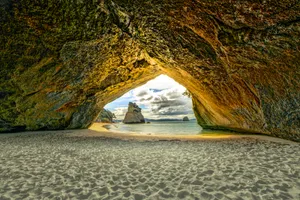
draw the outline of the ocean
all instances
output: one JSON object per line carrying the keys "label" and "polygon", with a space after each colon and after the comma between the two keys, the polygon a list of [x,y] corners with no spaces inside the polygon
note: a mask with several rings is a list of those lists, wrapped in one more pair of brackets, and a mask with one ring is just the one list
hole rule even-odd
{"label": "ocean", "polygon": [[182,135],[194,135],[201,134],[202,130],[202,127],[198,125],[196,121],[194,120],[190,120],[192,121],[155,121],[150,123],[140,124],[123,124],[122,122],[118,123],[110,124],[112,125],[107,126],[108,129],[115,132],[131,133],[150,134],[161,134]]}

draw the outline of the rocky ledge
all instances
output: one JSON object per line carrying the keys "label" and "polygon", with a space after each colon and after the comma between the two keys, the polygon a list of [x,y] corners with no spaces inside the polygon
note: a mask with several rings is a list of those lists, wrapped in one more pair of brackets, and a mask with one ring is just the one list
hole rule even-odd
{"label": "rocky ledge", "polygon": [[239,130],[262,133],[293,140],[300,141],[300,27],[300,4],[298,0],[277,0],[267,1],[249,0],[241,1],[224,0],[220,1],[202,0],[163,0],[159,1],[149,0],[100,0],[88,1],[70,0],[54,1],[0,0],[0,25],[1,29],[0,42],[0,131],[5,132],[15,130],[37,130],[86,128],[95,120],[105,104],[121,96],[128,91],[152,79],[160,74],[166,74],[186,87],[193,97],[194,110],[199,124],[203,127]]}

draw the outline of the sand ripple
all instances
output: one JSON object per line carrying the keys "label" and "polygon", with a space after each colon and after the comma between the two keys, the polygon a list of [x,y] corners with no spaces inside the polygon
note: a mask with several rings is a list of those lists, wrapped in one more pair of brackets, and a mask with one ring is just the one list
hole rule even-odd
{"label": "sand ripple", "polygon": [[261,199],[265,200],[272,199],[300,199],[300,144],[289,145],[251,139],[246,139],[219,141],[185,142],[168,141],[150,142],[127,141],[99,138],[73,138],[65,137],[68,133],[61,134],[48,132],[41,135],[33,134],[0,135],[0,199],[129,199]]}

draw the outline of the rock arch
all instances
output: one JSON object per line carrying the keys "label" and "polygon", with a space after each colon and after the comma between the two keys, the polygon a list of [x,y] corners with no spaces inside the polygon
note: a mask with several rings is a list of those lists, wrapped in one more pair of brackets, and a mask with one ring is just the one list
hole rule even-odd
{"label": "rock arch", "polygon": [[99,0],[91,1],[70,0],[60,1],[42,1],[36,2],[4,0],[1,4],[1,43],[6,45],[1,49],[0,118],[0,131],[78,128],[87,128],[104,105],[128,91],[162,73],[166,74],[187,88],[193,95],[194,108],[199,124],[206,127],[260,132],[294,140],[300,141],[300,114],[299,110],[300,90],[299,50],[300,44],[300,6],[297,0],[264,2],[248,0],[241,4],[229,0],[212,2],[207,0],[185,1],[180,0],[146,1]]}

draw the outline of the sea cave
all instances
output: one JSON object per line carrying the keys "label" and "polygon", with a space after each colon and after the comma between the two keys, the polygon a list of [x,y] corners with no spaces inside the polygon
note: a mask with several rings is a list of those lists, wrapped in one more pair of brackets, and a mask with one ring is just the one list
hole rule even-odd
{"label": "sea cave", "polygon": [[[300,199],[300,147],[300,4],[298,0],[248,0],[240,1],[224,0],[220,1],[204,0],[64,0],[57,1],[51,0],[30,1],[25,0],[0,0],[0,199],[198,199]],[[158,137],[120,134],[105,130],[96,131],[93,124],[104,107],[128,92],[161,75],[168,76],[186,88],[192,101],[192,107],[196,122],[205,130],[230,132],[224,135]]]}
{"label": "sea cave", "polygon": [[[293,140],[299,141],[299,101],[300,97],[299,86],[299,4],[295,4],[289,11],[284,10],[292,1],[282,3],[278,1],[261,4],[255,1],[249,1],[242,5],[228,1],[221,2],[195,1],[164,1],[152,3],[148,1],[99,1],[88,2],[74,1],[74,3],[49,1],[32,2],[22,1],[15,2],[6,0],[1,2],[1,43],[5,44],[1,50],[1,95],[0,130],[3,132],[19,130],[42,130],[87,128],[105,104],[120,96],[125,92],[163,73],[169,76],[187,88],[193,96],[194,108],[199,124],[204,127],[238,130],[262,133]],[[258,9],[261,15],[255,14]]]}

